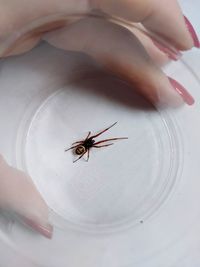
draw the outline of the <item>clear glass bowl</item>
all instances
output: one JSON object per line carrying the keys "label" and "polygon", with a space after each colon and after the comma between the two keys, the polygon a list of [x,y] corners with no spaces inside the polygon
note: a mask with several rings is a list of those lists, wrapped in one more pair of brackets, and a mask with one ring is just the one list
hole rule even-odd
{"label": "clear glass bowl", "polygon": [[[11,249],[17,253],[19,262],[28,261],[25,266],[50,266],[54,267],[73,266],[107,266],[111,267],[138,266],[157,266],[168,259],[166,252],[173,243],[180,251],[185,249],[184,242],[180,245],[176,242],[188,228],[196,215],[195,209],[189,209],[185,215],[185,206],[193,204],[195,198],[200,198],[199,190],[194,190],[199,187],[198,174],[199,168],[196,156],[199,155],[199,140],[200,128],[196,126],[199,120],[199,102],[193,107],[184,106],[178,110],[156,108],[134,92],[126,82],[108,73],[97,65],[94,61],[83,54],[60,50],[45,43],[41,44],[28,53],[20,56],[1,60],[0,77],[2,92],[0,100],[0,116],[2,127],[0,143],[1,150],[13,165],[29,173],[38,189],[50,207],[50,219],[55,229],[54,236],[51,241],[42,238],[23,226],[18,222],[4,216],[0,216],[0,238],[5,244],[7,251]],[[89,131],[97,132],[117,121],[117,125],[104,135],[105,139],[115,136],[128,136],[128,140],[116,142],[114,146],[98,150],[92,149],[89,162],[82,160],[75,164],[73,162],[74,157],[73,153],[65,151],[72,143],[85,137]],[[169,75],[174,77],[191,90],[196,99],[200,96],[198,75],[188,66],[187,62],[181,61],[167,65],[164,70]],[[7,39],[0,47],[0,53],[5,55],[10,52],[19,40],[26,37],[35,26],[51,23],[52,19],[64,22],[84,15],[77,14],[72,16],[60,14],[40,20],[27,26]],[[120,23],[115,17],[115,22]]]}

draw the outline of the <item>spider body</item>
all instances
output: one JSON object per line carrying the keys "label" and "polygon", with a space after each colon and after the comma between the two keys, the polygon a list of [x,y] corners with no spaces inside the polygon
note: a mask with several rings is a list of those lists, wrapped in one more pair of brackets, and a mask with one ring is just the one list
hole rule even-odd
{"label": "spider body", "polygon": [[95,143],[95,141],[91,136],[90,138],[84,141],[83,146],[87,149],[91,148]]}
{"label": "spider body", "polygon": [[87,153],[87,162],[89,159],[89,153],[91,148],[98,148],[107,147],[113,145],[113,143],[107,143],[107,144],[104,142],[113,141],[114,141],[122,139],[128,139],[128,137],[111,138],[102,140],[96,142],[95,139],[96,138],[100,135],[107,131],[117,123],[117,122],[105,129],[99,133],[95,135],[90,136],[91,134],[91,132],[89,132],[87,136],[84,140],[73,143],[71,147],[70,148],[65,150],[66,151],[72,150],[73,149],[75,150],[75,154],[80,156],[73,162],[75,162],[79,160]]}
{"label": "spider body", "polygon": [[84,140],[82,144],[78,145],[79,146],[75,149],[75,153],[78,155],[81,155],[86,152],[86,150],[90,149],[92,146],[93,148],[93,146],[95,142],[95,140],[91,138],[87,138],[89,139]]}

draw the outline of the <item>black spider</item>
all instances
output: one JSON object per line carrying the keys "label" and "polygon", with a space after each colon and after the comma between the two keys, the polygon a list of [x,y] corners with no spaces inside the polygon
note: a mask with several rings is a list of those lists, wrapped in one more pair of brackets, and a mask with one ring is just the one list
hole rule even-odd
{"label": "black spider", "polygon": [[87,153],[88,153],[87,160],[88,162],[90,153],[89,155],[90,150],[92,147],[97,148],[107,147],[113,145],[113,143],[106,144],[102,145],[99,144],[101,144],[108,141],[112,141],[124,139],[128,139],[128,137],[111,138],[102,140],[97,142],[94,139],[102,134],[107,131],[117,123],[116,121],[114,124],[113,124],[109,127],[103,130],[99,133],[95,135],[90,136],[91,134],[91,132],[89,132],[85,140],[74,142],[70,148],[65,150],[66,151],[68,151],[72,149],[75,149],[75,153],[80,156],[74,161],[72,162],[75,162],[79,160]]}

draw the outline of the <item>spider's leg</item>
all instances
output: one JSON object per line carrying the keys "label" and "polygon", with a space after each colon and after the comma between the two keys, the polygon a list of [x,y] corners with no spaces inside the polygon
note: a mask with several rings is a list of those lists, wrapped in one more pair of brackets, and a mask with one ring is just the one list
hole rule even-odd
{"label": "spider's leg", "polygon": [[88,151],[86,150],[82,155],[72,162],[74,163],[81,159],[86,153]]}
{"label": "spider's leg", "polygon": [[88,163],[90,156],[90,149],[88,149],[87,154],[88,152],[87,156],[87,160],[86,160]]}
{"label": "spider's leg", "polygon": [[128,137],[122,137],[118,138],[114,138],[106,139],[99,141],[93,144],[96,145],[101,144],[101,143],[109,141],[114,141],[119,140],[128,139]]}
{"label": "spider's leg", "polygon": [[81,142],[83,141],[78,141],[73,143],[72,144],[72,145],[79,144],[83,143]]}
{"label": "spider's leg", "polygon": [[115,143],[111,143],[109,144],[97,146],[95,145],[92,147],[98,148],[107,147],[113,145]]}
{"label": "spider's leg", "polygon": [[89,137],[91,133],[90,131],[87,136],[84,140],[80,141],[79,141],[72,143],[72,145],[77,144],[85,143],[83,142],[86,141]]}
{"label": "spider's leg", "polygon": [[85,140],[86,140],[90,137],[91,133],[91,131],[89,131],[89,132]]}
{"label": "spider's leg", "polygon": [[103,130],[99,133],[90,137],[92,139],[97,137],[107,131],[111,128],[117,124],[117,122],[116,122],[107,128]]}
{"label": "spider's leg", "polygon": [[65,152],[66,152],[73,149],[77,147],[79,145],[77,145],[70,147],[70,148],[65,150]]}

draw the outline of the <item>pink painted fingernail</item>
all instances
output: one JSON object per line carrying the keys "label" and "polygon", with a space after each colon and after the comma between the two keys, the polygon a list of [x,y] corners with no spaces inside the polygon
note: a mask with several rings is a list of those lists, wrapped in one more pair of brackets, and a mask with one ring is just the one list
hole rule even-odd
{"label": "pink painted fingernail", "polygon": [[200,43],[197,35],[195,30],[194,29],[194,28],[190,22],[187,18],[187,17],[184,16],[185,22],[190,33],[193,40],[194,44],[195,47],[200,48]]}
{"label": "pink painted fingernail", "polygon": [[169,48],[168,48],[154,39],[152,37],[151,39],[155,46],[169,57],[169,59],[171,59],[175,61],[179,60],[181,58],[182,54],[181,52],[175,49],[174,50],[174,51]]}
{"label": "pink painted fingernail", "polygon": [[194,99],[186,89],[178,82],[172,78],[170,77],[168,77],[169,80],[171,84],[176,91],[188,105],[193,105],[195,101]]}
{"label": "pink painted fingernail", "polygon": [[47,225],[41,225],[32,220],[27,218],[23,218],[24,223],[29,226],[36,231],[45,237],[49,239],[51,239],[53,234],[53,226],[49,224]]}

